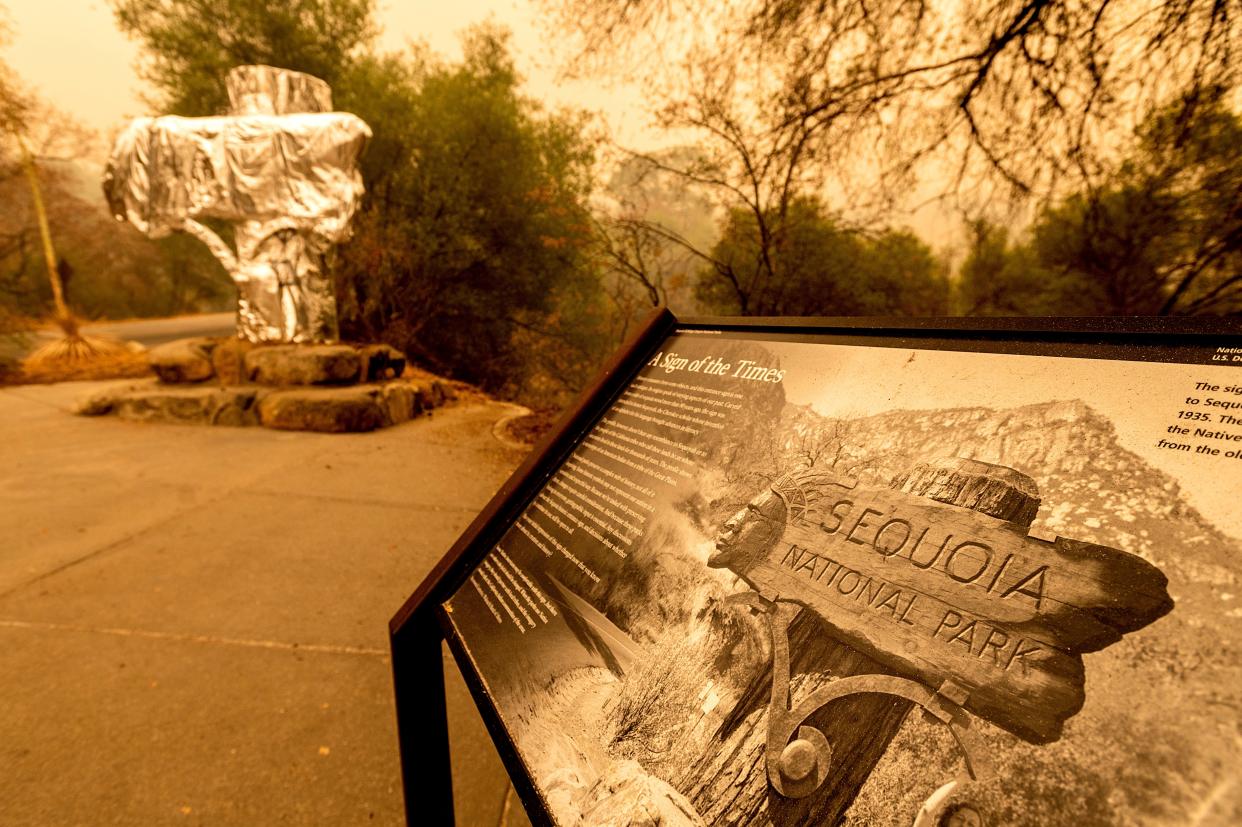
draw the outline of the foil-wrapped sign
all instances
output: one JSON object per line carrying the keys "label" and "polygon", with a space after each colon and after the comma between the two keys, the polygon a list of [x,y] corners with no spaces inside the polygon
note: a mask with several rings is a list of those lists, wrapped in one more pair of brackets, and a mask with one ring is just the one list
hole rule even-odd
{"label": "foil-wrapped sign", "polygon": [[[249,341],[322,342],[338,339],[336,304],[328,262],[335,245],[345,240],[364,190],[357,162],[372,131],[354,114],[333,112],[329,85],[308,75],[268,66],[239,66],[226,78],[232,114],[218,117],[185,118],[173,116],[135,119],[117,138],[103,178],[104,191],[113,214],[155,239],[182,230],[204,241],[238,287],[238,334]],[[234,250],[202,221],[213,218],[233,226]]]}
{"label": "foil-wrapped sign", "polygon": [[[1033,480],[1014,470],[969,460],[946,460],[922,465],[894,481],[894,488],[871,487],[827,471],[782,477],[727,524],[709,565],[732,569],[765,599],[798,603],[819,615],[833,636],[899,673],[934,688],[950,682],[967,690],[963,708],[1029,741],[1043,744],[1059,738],[1065,720],[1080,710],[1085,699],[1082,653],[1100,650],[1167,613],[1172,607],[1165,575],[1142,558],[1113,548],[1059,537],[1050,542],[1027,535],[1040,500]],[[948,490],[955,501],[970,500],[975,507],[946,504],[935,499]],[[979,511],[977,501],[988,499],[1004,520]]]}

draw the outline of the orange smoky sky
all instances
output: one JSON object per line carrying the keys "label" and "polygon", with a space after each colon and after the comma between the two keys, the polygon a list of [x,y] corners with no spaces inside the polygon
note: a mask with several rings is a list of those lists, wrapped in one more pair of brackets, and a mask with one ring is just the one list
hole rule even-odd
{"label": "orange smoky sky", "polygon": [[[11,40],[1,54],[23,81],[50,103],[103,135],[134,117],[151,114],[141,97],[151,91],[137,75],[140,46],[118,31],[110,6],[103,0],[0,0],[0,11],[6,8]],[[659,133],[648,128],[640,92],[632,85],[594,81],[567,81],[556,76],[559,63],[568,56],[557,51],[557,38],[548,30],[534,5],[523,0],[457,0],[452,3],[427,0],[380,0],[377,17],[382,29],[379,46],[386,51],[402,50],[410,42],[426,42],[433,51],[451,60],[460,57],[459,34],[471,25],[491,21],[512,30],[514,57],[526,81],[525,92],[549,108],[571,107],[595,112],[617,140],[631,146],[652,147],[661,143]]]}
{"label": "orange smoky sky", "polygon": [[[568,80],[559,71],[573,54],[574,43],[528,0],[378,0],[376,17],[381,29],[379,49],[392,52],[421,41],[447,60],[460,59],[459,34],[472,25],[491,21],[512,31],[511,47],[518,70],[525,79],[524,93],[549,109],[569,108],[593,113],[592,133],[609,138],[624,149],[650,151],[694,142],[694,134],[664,132],[655,127],[639,82],[602,77]],[[107,0],[0,0],[0,21],[9,24],[9,43],[0,45],[0,57],[42,98],[100,135],[92,153],[96,162],[102,162],[110,133],[136,116],[165,114],[149,110],[142,97],[153,92],[138,76],[139,46],[119,31]],[[921,204],[923,187],[915,187],[909,201],[910,213],[890,215],[889,222],[908,225],[935,247],[953,247],[960,229],[958,220],[934,203]],[[601,149],[601,170],[607,170],[618,155],[605,147]],[[829,202],[840,202],[842,193],[828,191]],[[860,166],[859,180],[866,180],[869,174]]]}

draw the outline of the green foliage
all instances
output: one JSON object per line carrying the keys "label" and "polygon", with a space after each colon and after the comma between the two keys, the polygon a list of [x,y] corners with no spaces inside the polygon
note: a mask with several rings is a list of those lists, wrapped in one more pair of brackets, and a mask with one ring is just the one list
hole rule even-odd
{"label": "green foliage", "polygon": [[591,146],[582,138],[582,124],[576,117],[542,114],[534,103],[521,96],[504,34],[482,27],[465,36],[463,64],[449,66],[425,54],[364,60],[342,86],[342,95],[375,129],[376,141],[364,167],[370,199],[358,219],[355,240],[343,249],[337,278],[343,333],[358,338],[383,338],[434,368],[509,394],[521,393],[541,370],[573,374],[573,354],[591,350],[582,339],[590,324],[559,324],[569,301],[576,315],[593,311],[586,255],[592,230],[585,204],[590,187]]}
{"label": "green foliage", "polygon": [[1029,245],[1012,242],[1009,229],[981,219],[970,224],[967,256],[960,268],[955,288],[957,313],[968,316],[1071,315],[1076,302],[1080,302],[1084,285],[1077,279],[1042,267]]}
{"label": "green foliage", "polygon": [[1043,211],[1033,228],[1031,246],[1035,258],[1046,272],[1061,274],[1075,284],[1074,308],[1057,307],[1090,315],[1150,315],[1158,312],[1164,301],[1163,263],[1170,257],[1168,230],[1177,219],[1174,204],[1147,188],[1124,184],[1093,195],[1074,195],[1061,204]]}
{"label": "green foliage", "polygon": [[192,116],[218,114],[228,108],[224,80],[229,69],[240,64],[267,64],[305,72],[334,84],[343,76],[355,52],[374,37],[374,0],[284,0],[278,4],[260,0],[111,0],[119,28],[142,43],[148,57],[141,74],[162,93],[162,98],[152,103],[163,113]]}
{"label": "green foliage", "polygon": [[235,290],[230,278],[202,244],[189,236],[179,234],[153,241],[142,236],[134,229],[120,225],[102,216],[97,229],[88,239],[79,231],[62,234],[61,257],[83,277],[71,280],[67,288],[69,303],[79,313],[88,318],[117,318],[170,316],[188,313],[231,310],[234,306]]}
{"label": "green foliage", "polygon": [[1011,244],[1006,231],[983,222],[972,226],[971,248],[961,271],[958,296],[962,312],[987,314],[1076,315],[1149,315],[1171,313],[1242,313],[1242,120],[1218,99],[1181,101],[1153,112],[1138,132],[1138,147],[1099,187],[1077,193],[1040,211],[1026,239]]}
{"label": "green foliage", "polygon": [[389,341],[432,368],[507,394],[530,393],[534,387],[576,385],[585,380],[592,354],[602,346],[597,316],[602,310],[586,255],[592,225],[585,207],[592,154],[577,117],[545,114],[518,93],[519,82],[504,34],[487,27],[466,34],[462,64],[448,65],[417,46],[401,56],[372,53],[374,0],[293,0],[278,7],[255,0],[113,0],[120,27],[142,42],[148,59],[144,73],[164,95],[160,111],[189,115],[219,113],[227,103],[222,79],[233,65],[266,63],[313,74],[332,84],[336,107],[360,115],[375,133],[361,162],[367,196],[355,223],[355,239],[341,249],[336,270],[342,332],[346,337]]}
{"label": "green foliage", "polygon": [[861,313],[872,315],[893,315],[916,316],[945,315],[949,308],[949,285],[947,264],[936,256],[929,247],[910,231],[885,230],[865,244],[860,270],[861,289],[856,291]]}
{"label": "green foliage", "polygon": [[886,230],[873,237],[838,225],[818,198],[800,196],[792,200],[784,217],[768,216],[763,227],[748,210],[731,210],[721,238],[710,253],[714,264],[700,273],[697,298],[715,312],[751,315],[934,315],[947,313],[949,289],[946,267],[925,244],[908,232]]}

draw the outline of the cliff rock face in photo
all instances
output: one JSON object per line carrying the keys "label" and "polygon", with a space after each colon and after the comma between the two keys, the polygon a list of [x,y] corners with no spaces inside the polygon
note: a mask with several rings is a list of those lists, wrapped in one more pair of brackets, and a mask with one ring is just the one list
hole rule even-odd
{"label": "cliff rock face in photo", "polygon": [[[873,461],[859,476],[885,482],[916,462],[930,458],[959,456],[1012,467],[1035,478],[1043,501],[1034,529],[1118,547],[1159,565],[1185,569],[1189,579],[1225,584],[1237,582],[1237,540],[1228,538],[1186,503],[1177,482],[1118,444],[1113,424],[1082,401],[1074,400],[999,410],[984,408],[894,412],[848,421],[850,450]],[[841,421],[825,419],[806,407],[788,406],[781,429],[786,450],[795,446],[802,435],[841,427]]]}

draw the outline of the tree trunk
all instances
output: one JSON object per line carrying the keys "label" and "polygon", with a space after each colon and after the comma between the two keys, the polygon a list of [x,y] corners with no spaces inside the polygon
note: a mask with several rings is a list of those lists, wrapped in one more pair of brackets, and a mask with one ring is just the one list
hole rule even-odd
{"label": "tree trunk", "polygon": [[[674,785],[691,799],[707,825],[832,825],[840,822],[912,706],[908,701],[890,696],[856,695],[840,699],[817,711],[805,723],[822,731],[834,749],[829,777],[817,791],[802,799],[785,798],[769,786],[765,754],[772,675],[770,667],[752,678],[739,702],[720,727],[714,749],[707,751]],[[789,628],[793,704],[832,678],[860,674],[893,674],[878,662],[830,638],[821,621],[805,609],[796,616]]]}

